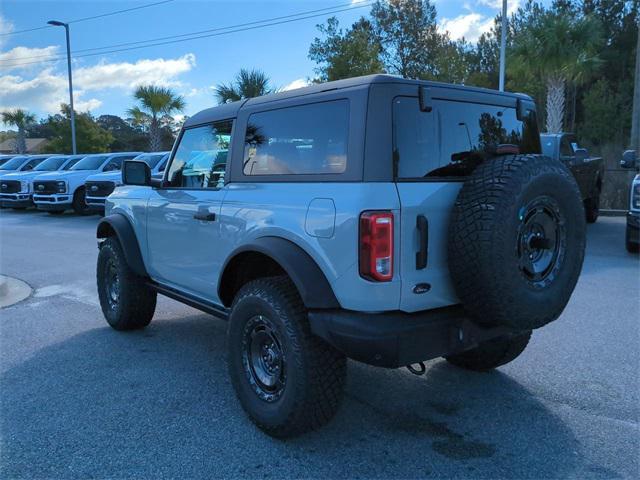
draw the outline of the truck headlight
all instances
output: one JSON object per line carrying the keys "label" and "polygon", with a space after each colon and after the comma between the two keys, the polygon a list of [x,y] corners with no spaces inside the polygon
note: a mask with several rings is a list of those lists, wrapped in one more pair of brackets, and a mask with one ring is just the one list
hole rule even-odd
{"label": "truck headlight", "polygon": [[57,192],[60,193],[66,193],[67,189],[66,184],[64,181],[58,181],[57,184]]}
{"label": "truck headlight", "polygon": [[31,191],[31,183],[28,181],[20,181],[20,193],[27,193]]}
{"label": "truck headlight", "polygon": [[635,182],[632,186],[631,207],[632,209],[636,210],[640,210],[640,182],[636,183]]}

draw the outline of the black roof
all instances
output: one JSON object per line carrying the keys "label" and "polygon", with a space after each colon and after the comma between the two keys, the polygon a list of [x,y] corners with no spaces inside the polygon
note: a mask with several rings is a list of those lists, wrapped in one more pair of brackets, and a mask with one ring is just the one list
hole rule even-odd
{"label": "black roof", "polygon": [[314,94],[329,90],[337,90],[360,86],[376,84],[391,84],[422,85],[446,89],[460,90],[495,95],[532,100],[529,96],[519,93],[501,92],[491,89],[438,82],[407,79],[397,76],[385,74],[375,74],[328,82],[314,84],[300,88],[275,93],[225,104],[206,109],[199,112],[185,121],[184,126],[187,127],[219,120],[234,118],[243,105],[253,106],[281,100]]}

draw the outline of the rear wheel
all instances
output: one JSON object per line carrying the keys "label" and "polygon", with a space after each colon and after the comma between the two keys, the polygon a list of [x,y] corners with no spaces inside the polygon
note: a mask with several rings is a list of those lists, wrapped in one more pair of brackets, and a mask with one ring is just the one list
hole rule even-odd
{"label": "rear wheel", "polygon": [[445,357],[447,361],[461,368],[477,371],[487,371],[508,363],[515,359],[524,351],[531,337],[531,331],[516,335],[499,337],[482,343],[476,348],[457,354],[452,355]]}
{"label": "rear wheel", "polygon": [[74,212],[79,215],[85,215],[88,210],[85,200],[85,188],[80,186],[75,192],[73,198],[73,204],[72,204]]}
{"label": "rear wheel", "polygon": [[341,402],[346,375],[346,359],[342,354],[311,333],[305,308],[295,287],[287,277],[271,277],[248,282],[238,293],[233,303],[228,330],[228,366],[232,382],[242,406],[254,423],[269,435],[280,438],[292,437],[317,428],[329,422],[336,412]]}
{"label": "rear wheel", "polygon": [[586,221],[589,223],[595,223],[599,216],[599,206],[600,202],[599,191],[597,196],[585,200],[584,204],[586,217]]}
{"label": "rear wheel", "polygon": [[118,240],[113,237],[109,237],[101,244],[98,257],[97,270],[97,284],[100,303],[105,318],[111,327],[117,330],[130,330],[144,328],[149,324],[155,312],[157,293],[146,284],[145,279],[137,275],[129,268]]}

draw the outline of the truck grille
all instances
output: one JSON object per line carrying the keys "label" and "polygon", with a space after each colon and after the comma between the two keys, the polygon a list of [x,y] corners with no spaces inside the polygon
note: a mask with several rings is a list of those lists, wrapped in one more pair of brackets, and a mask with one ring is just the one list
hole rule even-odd
{"label": "truck grille", "polygon": [[8,180],[6,181],[2,181],[0,184],[0,193],[16,193],[20,192],[21,187],[19,181],[14,181]]}
{"label": "truck grille", "polygon": [[114,191],[115,187],[115,183],[108,181],[90,181],[85,183],[86,191],[86,195],[92,197],[105,197],[109,195]]}
{"label": "truck grille", "polygon": [[34,184],[34,194],[53,194],[58,192],[57,181],[35,181]]}

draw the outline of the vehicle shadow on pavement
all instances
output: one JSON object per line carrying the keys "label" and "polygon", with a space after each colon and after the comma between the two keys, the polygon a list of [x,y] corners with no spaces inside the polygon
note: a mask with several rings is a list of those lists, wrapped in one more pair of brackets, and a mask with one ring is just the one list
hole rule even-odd
{"label": "vehicle shadow on pavement", "polygon": [[[203,315],[155,321],[143,332],[121,333],[101,326],[40,350],[28,360],[6,371],[0,378],[1,419],[0,477],[26,477],[83,478],[90,477],[147,478],[170,477],[190,478],[233,477],[269,478],[302,477],[330,478],[501,477],[536,478],[567,477],[580,462],[580,446],[567,426],[514,380],[502,372],[482,374],[460,371],[442,361],[429,362],[426,376],[416,377],[403,370],[383,370],[351,362],[344,404],[336,418],[322,430],[288,441],[273,440],[256,429],[243,413],[228,379],[225,357],[225,323]],[[586,476],[607,476],[613,472],[592,471]]]}

